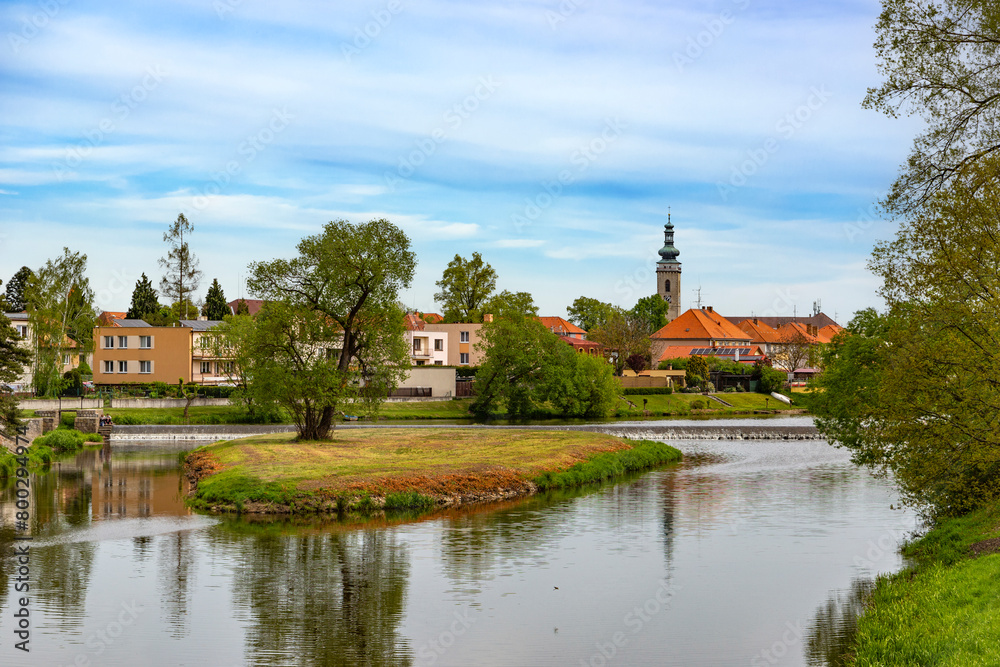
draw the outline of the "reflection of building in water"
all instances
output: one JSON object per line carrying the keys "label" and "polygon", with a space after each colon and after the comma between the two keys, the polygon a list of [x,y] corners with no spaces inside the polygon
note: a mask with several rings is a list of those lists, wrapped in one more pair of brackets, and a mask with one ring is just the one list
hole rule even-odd
{"label": "reflection of building in water", "polygon": [[152,460],[123,460],[113,457],[93,470],[91,482],[92,490],[92,513],[95,520],[110,518],[144,517],[153,515],[184,516],[191,514],[191,510],[183,503],[188,484],[178,474],[176,458]]}

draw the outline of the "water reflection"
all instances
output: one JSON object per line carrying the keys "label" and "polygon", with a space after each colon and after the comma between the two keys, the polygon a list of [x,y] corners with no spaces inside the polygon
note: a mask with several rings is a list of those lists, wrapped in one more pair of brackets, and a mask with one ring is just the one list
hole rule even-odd
{"label": "water reflection", "polygon": [[281,535],[265,528],[259,533],[221,528],[213,532],[215,548],[237,553],[233,577],[233,604],[238,614],[246,619],[245,637],[247,664],[350,665],[409,665],[413,661],[407,639],[397,629],[403,614],[409,569],[407,547],[399,542],[394,533],[375,529],[323,534]]}
{"label": "water reflection", "polygon": [[834,667],[845,667],[850,664],[849,659],[851,646],[857,629],[858,619],[864,610],[865,603],[874,586],[874,581],[870,578],[860,578],[854,580],[847,591],[835,591],[825,603],[819,607],[811,623],[806,646],[806,655],[810,665]]}

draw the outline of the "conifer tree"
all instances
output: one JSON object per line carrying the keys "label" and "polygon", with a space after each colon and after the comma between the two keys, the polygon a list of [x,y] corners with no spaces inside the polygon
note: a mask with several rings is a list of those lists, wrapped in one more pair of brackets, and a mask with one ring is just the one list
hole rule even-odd
{"label": "conifer tree", "polygon": [[7,307],[10,312],[22,312],[26,310],[25,291],[29,280],[34,274],[32,270],[26,266],[22,266],[14,275],[7,284],[6,293],[6,297]]}
{"label": "conifer tree", "polygon": [[158,313],[160,309],[157,292],[144,272],[141,277],[137,282],[132,295],[132,299],[130,308],[127,313],[126,317],[130,319],[142,319],[148,315]]}
{"label": "conifer tree", "polygon": [[205,316],[210,320],[222,320],[227,315],[231,313],[225,298],[224,293],[217,279],[213,279],[212,285],[210,287],[206,296],[206,300],[201,312]]}

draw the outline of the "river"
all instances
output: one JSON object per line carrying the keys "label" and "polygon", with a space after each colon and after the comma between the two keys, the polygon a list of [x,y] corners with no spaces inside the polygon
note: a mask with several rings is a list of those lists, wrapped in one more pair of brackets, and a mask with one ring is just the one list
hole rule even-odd
{"label": "river", "polygon": [[[15,562],[4,558],[0,605],[0,665],[59,665],[666,665],[689,666],[836,665],[850,634],[861,594],[876,575],[900,569],[899,543],[917,526],[914,513],[900,509],[892,485],[852,466],[846,453],[820,441],[671,440],[687,457],[685,462],[614,483],[507,503],[446,511],[414,522],[384,520],[361,525],[324,521],[267,521],[203,516],[186,509],[177,451],[158,447],[103,456],[97,449],[59,460],[48,473],[32,476],[30,564],[30,654],[15,651]],[[9,553],[15,512],[11,486],[0,492],[0,543]]]}

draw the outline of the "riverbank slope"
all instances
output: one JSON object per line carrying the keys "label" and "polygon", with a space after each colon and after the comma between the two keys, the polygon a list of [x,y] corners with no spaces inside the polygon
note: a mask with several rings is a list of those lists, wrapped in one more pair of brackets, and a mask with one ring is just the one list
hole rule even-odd
{"label": "riverbank slope", "polygon": [[275,434],[222,442],[195,450],[186,456],[186,469],[193,488],[190,497],[192,504],[203,509],[260,513],[313,512],[341,512],[347,510],[404,509],[497,500],[527,495],[545,488],[563,487],[593,482],[679,460],[682,453],[662,442],[631,441],[605,434],[588,432],[466,429],[404,429],[380,428],[338,431],[332,440],[320,442],[295,442],[293,434]]}
{"label": "riverbank slope", "polygon": [[879,579],[859,622],[855,643],[855,667],[931,665],[940,666],[968,667],[1000,665],[1000,644],[997,637],[1000,620],[1000,506],[977,511],[963,517],[944,520],[922,538],[905,546],[901,552],[913,562],[911,567],[895,575]]}

